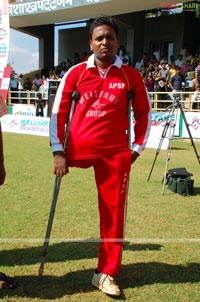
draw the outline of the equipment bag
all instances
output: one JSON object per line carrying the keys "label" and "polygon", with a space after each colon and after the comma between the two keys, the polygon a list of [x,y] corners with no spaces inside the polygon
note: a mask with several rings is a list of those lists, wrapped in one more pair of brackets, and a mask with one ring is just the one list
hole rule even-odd
{"label": "equipment bag", "polygon": [[186,196],[190,195],[194,192],[193,191],[194,180],[190,179],[193,174],[189,172],[184,168],[175,168],[168,170],[168,172],[166,178],[168,187],[172,192],[177,193],[181,195]]}

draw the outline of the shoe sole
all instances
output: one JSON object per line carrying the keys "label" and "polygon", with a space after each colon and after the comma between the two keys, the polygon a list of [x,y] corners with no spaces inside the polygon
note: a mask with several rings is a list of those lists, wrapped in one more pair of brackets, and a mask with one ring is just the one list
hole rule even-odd
{"label": "shoe sole", "polygon": [[92,279],[92,285],[99,289],[101,291],[109,295],[113,296],[117,296],[117,297],[121,295],[121,292],[118,293],[118,294],[111,292],[99,287],[98,283],[97,285]]}

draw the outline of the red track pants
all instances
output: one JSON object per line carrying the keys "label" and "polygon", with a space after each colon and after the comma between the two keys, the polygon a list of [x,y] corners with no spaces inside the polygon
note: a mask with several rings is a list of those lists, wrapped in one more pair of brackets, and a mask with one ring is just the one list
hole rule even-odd
{"label": "red track pants", "polygon": [[98,201],[100,220],[100,231],[101,241],[99,251],[99,256],[97,270],[106,274],[113,275],[118,275],[120,266],[123,246],[125,209],[127,194],[127,188],[129,175],[131,167],[131,151],[127,151],[121,153],[101,158],[86,160],[80,160],[70,161],[70,166],[85,168],[94,167],[95,177],[98,193]]}

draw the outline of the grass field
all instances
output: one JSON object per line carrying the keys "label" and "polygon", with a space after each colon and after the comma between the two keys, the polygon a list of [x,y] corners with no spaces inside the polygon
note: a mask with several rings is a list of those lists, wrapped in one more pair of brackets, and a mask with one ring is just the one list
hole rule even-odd
{"label": "grass field", "polygon": [[[0,290],[0,300],[8,302],[74,301],[81,302],[108,301],[167,302],[200,302],[200,230],[199,226],[200,208],[200,167],[190,141],[174,141],[168,168],[185,167],[194,174],[194,195],[186,197],[172,193],[166,186],[163,196],[161,182],[165,168],[167,151],[161,150],[158,156],[149,183],[147,179],[156,153],[156,149],[146,149],[143,154],[133,166],[131,173],[126,230],[126,240],[124,248],[121,271],[117,281],[123,289],[123,296],[115,300],[92,287],[91,282],[93,271],[96,266],[98,253],[99,225],[97,205],[97,197],[93,175],[93,170],[70,169],[70,174],[63,178],[62,182],[43,276],[38,276],[38,272],[51,202],[54,180],[52,158],[48,138],[8,133],[4,133],[5,164],[7,171],[6,183],[0,187],[1,212],[0,229],[0,255],[1,271],[16,278],[18,285],[14,290]],[[200,144],[198,140],[195,144],[200,154]]]}

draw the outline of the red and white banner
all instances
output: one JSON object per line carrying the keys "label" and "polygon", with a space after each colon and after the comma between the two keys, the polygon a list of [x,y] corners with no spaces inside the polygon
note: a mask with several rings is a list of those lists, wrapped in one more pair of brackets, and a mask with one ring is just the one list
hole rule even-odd
{"label": "red and white banner", "polygon": [[0,0],[0,69],[1,75],[0,77],[2,78],[4,68],[6,67],[7,63],[8,54],[9,40],[9,22],[8,5],[8,1],[6,0]]}
{"label": "red and white banner", "polygon": [[3,101],[5,101],[7,97],[7,93],[9,84],[11,69],[11,67],[6,67],[7,63],[8,54],[9,40],[9,22],[8,5],[8,1],[6,0],[0,0],[0,89]]}

